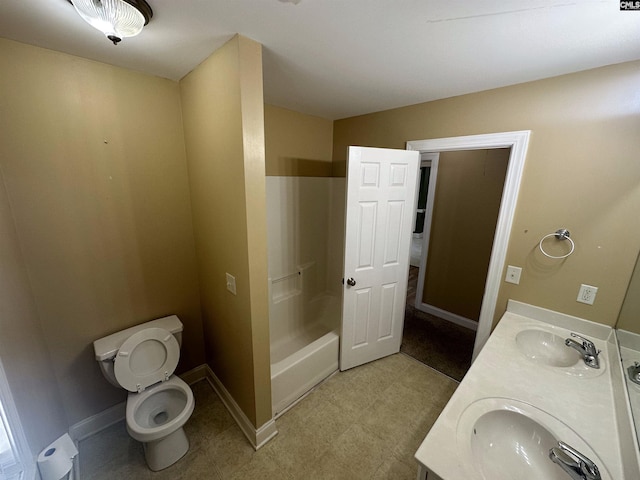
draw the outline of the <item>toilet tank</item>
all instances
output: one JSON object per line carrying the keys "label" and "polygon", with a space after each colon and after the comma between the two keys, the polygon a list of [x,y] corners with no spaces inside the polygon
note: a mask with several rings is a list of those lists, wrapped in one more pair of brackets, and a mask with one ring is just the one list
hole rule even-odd
{"label": "toilet tank", "polygon": [[119,349],[126,340],[134,334],[142,330],[150,328],[162,328],[172,333],[181,347],[183,324],[176,315],[169,316],[143,323],[112,334],[97,340],[93,342],[95,357],[99,364],[102,372],[110,383],[118,388],[122,388],[116,380],[114,370],[114,360]]}

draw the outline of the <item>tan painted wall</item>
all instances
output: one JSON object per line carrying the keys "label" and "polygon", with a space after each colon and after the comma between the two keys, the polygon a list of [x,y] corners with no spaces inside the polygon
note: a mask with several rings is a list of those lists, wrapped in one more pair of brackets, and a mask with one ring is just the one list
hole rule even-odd
{"label": "tan painted wall", "polygon": [[[271,408],[267,290],[266,214],[265,209],[264,131],[261,62],[261,45],[237,35],[206,60],[180,82],[196,244],[199,267],[204,329],[208,363],[250,420],[258,427],[271,418]],[[236,276],[237,296],[226,291],[226,272]]]}
{"label": "tan painted wall", "polygon": [[425,303],[475,321],[479,319],[486,278],[509,157],[511,149],[494,149],[445,152],[440,153],[428,258],[423,297]]}
{"label": "tan painted wall", "polygon": [[266,172],[267,176],[332,176],[333,122],[319,117],[307,115],[271,105],[265,105]]}
{"label": "tan painted wall", "polygon": [[68,429],[64,409],[48,351],[30,286],[26,268],[20,248],[4,185],[0,183],[0,266],[0,356],[27,441],[34,456]]}
{"label": "tan painted wall", "polygon": [[94,358],[92,344],[95,339],[130,326],[168,314],[178,314],[185,326],[180,371],[204,363],[202,331],[178,83],[59,53],[0,39],[0,85],[2,113],[0,117],[0,164],[44,337],[66,413],[66,423],[71,425],[126,399],[125,391],[112,387],[103,377]]}
{"label": "tan painted wall", "polygon": [[[405,148],[405,141],[520,130],[532,130],[521,189],[506,262],[524,268],[520,286],[502,283],[496,316],[501,316],[510,298],[611,325],[615,324],[640,247],[640,223],[636,220],[640,204],[640,163],[637,159],[640,143],[638,131],[640,104],[634,94],[640,81],[640,62],[632,62],[564,76],[442,100],[336,121],[334,132],[334,166],[337,174],[343,173],[347,145]],[[576,252],[565,261],[547,261],[536,248],[542,236],[562,227],[569,229],[576,244]],[[576,298],[581,282],[600,287],[594,307],[577,303]]]}

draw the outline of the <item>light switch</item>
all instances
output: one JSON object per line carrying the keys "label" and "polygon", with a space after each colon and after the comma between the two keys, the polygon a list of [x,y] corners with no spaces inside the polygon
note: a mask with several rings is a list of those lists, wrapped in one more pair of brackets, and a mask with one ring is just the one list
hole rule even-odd
{"label": "light switch", "polygon": [[521,267],[512,266],[510,265],[507,267],[505,281],[509,283],[518,284],[519,284],[520,279],[522,271]]}

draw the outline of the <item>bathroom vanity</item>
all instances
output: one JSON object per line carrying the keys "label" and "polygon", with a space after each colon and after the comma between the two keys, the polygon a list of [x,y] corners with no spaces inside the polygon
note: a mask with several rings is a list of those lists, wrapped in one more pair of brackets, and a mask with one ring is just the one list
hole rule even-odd
{"label": "bathroom vanity", "polygon": [[[616,335],[610,327],[510,300],[507,311],[415,455],[420,464],[418,479],[439,480],[475,479],[482,480],[526,480],[530,479],[565,480],[580,478],[611,480],[635,480],[640,478],[640,457],[627,395],[620,393],[625,391],[624,377]],[[594,345],[599,368],[594,368],[591,352],[590,343]]]}

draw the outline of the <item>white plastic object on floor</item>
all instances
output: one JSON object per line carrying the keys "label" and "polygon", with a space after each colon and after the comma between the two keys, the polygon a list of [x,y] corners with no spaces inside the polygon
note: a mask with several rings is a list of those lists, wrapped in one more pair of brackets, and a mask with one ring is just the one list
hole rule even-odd
{"label": "white plastic object on floor", "polygon": [[44,449],[38,456],[37,463],[40,474],[41,480],[52,480],[73,479],[74,458],[78,455],[78,450],[68,434],[64,434]]}

